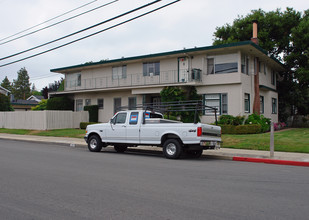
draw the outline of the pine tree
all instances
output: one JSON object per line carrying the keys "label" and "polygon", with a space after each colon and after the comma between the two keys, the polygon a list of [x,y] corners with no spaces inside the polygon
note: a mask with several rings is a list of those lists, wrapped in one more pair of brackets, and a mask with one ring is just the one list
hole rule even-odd
{"label": "pine tree", "polygon": [[27,70],[24,68],[22,68],[17,72],[18,74],[17,80],[13,80],[13,85],[12,92],[16,100],[19,99],[24,99],[24,100],[30,96],[31,95],[31,91],[30,86],[31,88],[31,84],[29,81],[29,76]]}
{"label": "pine tree", "polygon": [[7,77],[7,75],[3,80],[1,84],[2,87],[10,91],[12,91],[12,84]]}

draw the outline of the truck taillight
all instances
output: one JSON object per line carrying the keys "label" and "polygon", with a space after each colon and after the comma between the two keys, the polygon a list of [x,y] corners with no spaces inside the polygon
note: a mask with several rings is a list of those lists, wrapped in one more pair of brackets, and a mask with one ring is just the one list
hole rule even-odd
{"label": "truck taillight", "polygon": [[197,130],[197,135],[198,137],[202,136],[202,127],[198,127]]}

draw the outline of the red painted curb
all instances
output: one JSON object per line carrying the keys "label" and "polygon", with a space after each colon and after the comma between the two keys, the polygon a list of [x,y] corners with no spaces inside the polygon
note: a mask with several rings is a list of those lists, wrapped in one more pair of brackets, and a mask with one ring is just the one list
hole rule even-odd
{"label": "red painted curb", "polygon": [[258,163],[276,164],[283,165],[301,166],[304,166],[309,167],[309,162],[295,161],[280,160],[272,159],[258,158],[240,157],[233,157],[233,161],[253,162]]}

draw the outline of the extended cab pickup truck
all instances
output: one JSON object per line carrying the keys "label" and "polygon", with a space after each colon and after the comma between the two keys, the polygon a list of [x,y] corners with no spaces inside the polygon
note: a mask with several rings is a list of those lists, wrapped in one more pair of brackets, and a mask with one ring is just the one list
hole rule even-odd
{"label": "extended cab pickup truck", "polygon": [[200,157],[204,149],[216,149],[220,148],[221,138],[221,127],[212,125],[197,123],[186,123],[165,119],[161,113],[142,110],[129,110],[127,111],[120,111],[113,116],[109,123],[105,123],[90,125],[87,126],[86,130],[86,134],[84,138],[88,145],[88,149],[93,152],[99,152],[102,148],[112,144],[117,152],[124,152],[129,147],[135,147],[139,145],[143,145],[163,147],[163,152],[165,157],[171,159],[178,159],[183,151],[195,157]]}

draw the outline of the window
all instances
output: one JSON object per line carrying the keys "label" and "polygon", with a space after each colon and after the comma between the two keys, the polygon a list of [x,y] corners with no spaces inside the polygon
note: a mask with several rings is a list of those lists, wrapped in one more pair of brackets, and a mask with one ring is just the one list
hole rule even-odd
{"label": "window", "polygon": [[126,120],[127,113],[119,113],[119,115],[118,113],[114,119],[113,117],[112,123],[117,124],[123,124],[127,121]]}
{"label": "window", "polygon": [[267,67],[265,63],[264,62],[263,70],[265,76],[267,73]]}
{"label": "window", "polygon": [[91,105],[91,99],[86,99],[85,102],[85,106],[87,106]]}
{"label": "window", "polygon": [[114,113],[118,112],[120,110],[121,104],[121,98],[114,98]]}
{"label": "window", "polygon": [[78,99],[75,101],[76,105],[76,111],[82,111],[83,109],[83,99]]}
{"label": "window", "polygon": [[272,98],[272,114],[277,114],[277,99],[276,98]]}
{"label": "window", "polygon": [[149,76],[160,75],[160,62],[151,62],[147,63],[143,63],[143,76]]}
{"label": "window", "polygon": [[[228,112],[228,95],[226,94],[222,94],[218,93],[220,94],[205,94],[204,97],[204,102],[206,106],[217,108],[217,113],[221,115],[223,114],[227,114]],[[204,113],[204,114],[208,115],[209,114],[214,114],[214,110],[210,109],[206,109]]]}
{"label": "window", "polygon": [[128,100],[129,106],[129,110],[135,110],[136,108],[136,97],[129,97]]}
{"label": "window", "polygon": [[98,108],[100,109],[104,109],[104,99],[97,99]]}
{"label": "window", "polygon": [[210,74],[214,74],[214,58],[208,58],[207,61],[207,73]]}
{"label": "window", "polygon": [[245,107],[245,113],[250,113],[250,94],[245,93],[244,103]]}
{"label": "window", "polygon": [[260,96],[260,114],[264,114],[264,96]]}
{"label": "window", "polygon": [[228,112],[228,103],[227,94],[221,94],[221,106],[222,110],[221,114],[227,114]]}
{"label": "window", "polygon": [[217,55],[213,57],[208,57],[207,60],[207,73],[210,74],[220,74],[229,73],[238,72],[238,54],[236,53],[231,53],[229,54]]}
{"label": "window", "polygon": [[132,112],[130,116],[130,119],[129,124],[132,125],[136,125],[138,122],[138,114],[140,113],[136,112]]}
{"label": "window", "polygon": [[273,70],[271,76],[271,83],[272,85],[276,85],[276,74]]}
{"label": "window", "polygon": [[247,75],[249,75],[249,58],[245,55],[242,54],[241,57],[241,72]]}
{"label": "window", "polygon": [[115,67],[112,68],[112,78],[115,79],[122,79],[127,77],[127,66],[125,65],[121,66]]}
{"label": "window", "polygon": [[81,86],[81,74],[77,74],[77,86]]}

